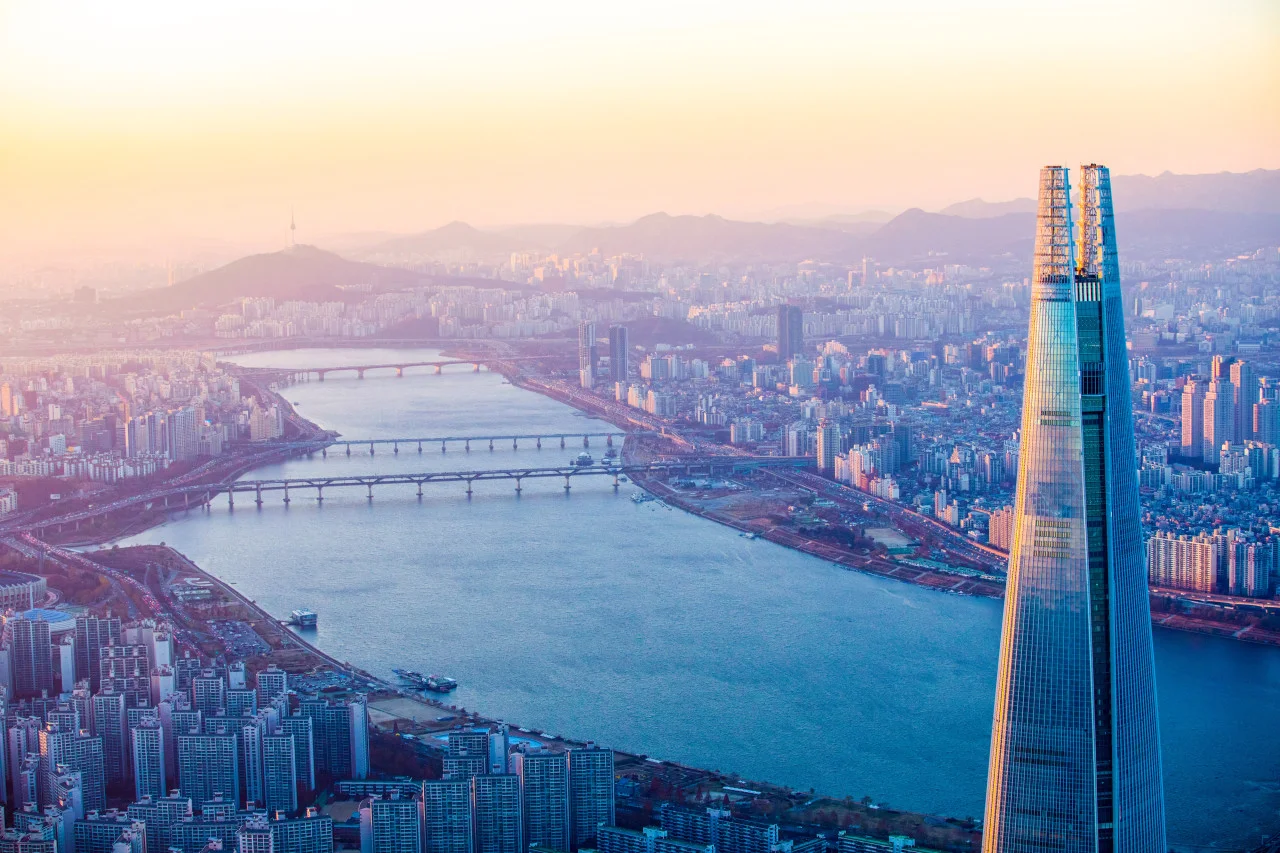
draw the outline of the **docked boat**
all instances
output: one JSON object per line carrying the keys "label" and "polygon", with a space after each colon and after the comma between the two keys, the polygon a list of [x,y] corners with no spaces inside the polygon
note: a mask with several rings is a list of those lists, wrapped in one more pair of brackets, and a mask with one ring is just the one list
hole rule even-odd
{"label": "docked boat", "polygon": [[314,629],[317,627],[318,615],[313,611],[306,609],[296,609],[291,612],[289,624],[302,629]]}
{"label": "docked boat", "polygon": [[571,463],[575,467],[588,467],[594,465],[594,459],[589,453],[584,451],[577,456]]}
{"label": "docked boat", "polygon": [[455,679],[437,675],[425,675],[417,671],[400,669],[395,669],[391,671],[402,680],[416,689],[444,693],[457,689],[458,684]]}
{"label": "docked boat", "polygon": [[430,675],[423,688],[434,692],[447,693],[459,687],[457,681],[448,677],[436,675]]}

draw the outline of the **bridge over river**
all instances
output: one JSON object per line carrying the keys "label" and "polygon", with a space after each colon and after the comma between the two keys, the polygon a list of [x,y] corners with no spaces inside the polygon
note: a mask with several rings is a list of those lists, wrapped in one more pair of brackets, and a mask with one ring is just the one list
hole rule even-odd
{"label": "bridge over river", "polygon": [[510,443],[513,450],[518,450],[521,442],[541,450],[544,441],[558,443],[559,449],[565,449],[570,441],[581,441],[581,447],[590,448],[592,439],[604,439],[605,447],[613,447],[616,439],[624,439],[628,436],[642,437],[657,434],[649,431],[634,431],[611,430],[605,431],[506,434],[500,435],[472,435],[376,438],[347,438],[338,436],[325,440],[273,443],[270,447],[289,448],[312,452],[318,449],[326,458],[330,448],[343,448],[349,457],[353,448],[368,448],[368,455],[374,455],[377,447],[390,446],[394,454],[398,454],[402,445],[422,453],[425,447],[440,446],[440,452],[446,452],[449,444],[462,444],[465,452],[471,452],[473,442],[483,447],[486,441],[491,452],[500,444]]}
{"label": "bridge over river", "polygon": [[146,493],[50,519],[31,521],[0,532],[9,533],[23,530],[43,536],[50,532],[58,533],[69,527],[78,529],[80,522],[126,510],[190,508],[206,505],[224,493],[230,507],[234,507],[236,494],[252,495],[255,505],[262,506],[265,494],[281,493],[285,504],[292,500],[291,494],[314,491],[314,499],[323,501],[325,489],[366,488],[366,498],[372,502],[375,487],[416,485],[418,498],[423,496],[422,486],[437,483],[464,483],[468,497],[472,495],[474,483],[499,480],[514,481],[516,494],[520,494],[525,479],[563,478],[565,492],[569,491],[574,477],[612,477],[616,489],[624,476],[639,474],[722,477],[746,474],[765,468],[803,468],[813,466],[812,457],[708,456],[647,463],[617,464],[607,461],[600,464],[518,468],[514,467],[480,470],[374,474],[331,477],[307,477],[234,481],[230,483],[181,486]]}

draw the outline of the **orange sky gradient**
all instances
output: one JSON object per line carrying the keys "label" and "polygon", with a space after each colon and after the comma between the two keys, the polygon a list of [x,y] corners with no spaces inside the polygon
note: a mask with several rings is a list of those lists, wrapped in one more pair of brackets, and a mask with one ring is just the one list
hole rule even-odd
{"label": "orange sky gradient", "polygon": [[625,221],[656,210],[756,218],[806,204],[847,212],[874,205],[935,208],[977,195],[994,201],[1032,194],[1039,165],[1103,161],[1117,174],[1234,171],[1280,167],[1280,4],[1273,0],[997,2],[584,3],[77,3],[0,0],[0,246],[10,260],[102,254],[154,259],[178,256],[205,241],[272,249],[284,243],[290,206],[297,210],[300,238],[368,230],[414,232],[460,218],[475,224]]}

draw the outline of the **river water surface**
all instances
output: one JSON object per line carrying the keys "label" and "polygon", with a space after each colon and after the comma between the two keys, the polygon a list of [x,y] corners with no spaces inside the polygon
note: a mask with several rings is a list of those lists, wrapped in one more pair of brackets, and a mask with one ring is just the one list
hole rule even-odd
{"label": "river water surface", "polygon": [[[630,501],[631,485],[614,492],[606,478],[582,478],[567,496],[558,480],[527,481],[519,498],[510,482],[478,484],[470,501],[461,483],[429,485],[419,501],[412,486],[379,489],[370,503],[361,489],[328,491],[321,506],[301,491],[287,508],[274,492],[258,510],[251,501],[178,515],[127,544],[167,542],[277,615],[305,606],[320,613],[315,642],[327,652],[389,678],[392,666],[450,675],[460,680],[456,703],[521,725],[762,780],[949,815],[981,817],[1000,628],[1000,601],[952,596],[846,570],[675,510]],[[1161,630],[1155,636],[1171,842],[1242,846],[1280,828],[1280,650]],[[468,435],[610,429],[553,400],[512,386],[496,374],[449,367],[443,375],[327,379],[286,389],[301,414],[348,437]],[[582,449],[474,444],[471,452],[412,446],[294,460],[254,471],[249,478],[560,465]],[[292,367],[424,360],[436,352],[338,349],[262,353],[236,359],[246,365]]]}

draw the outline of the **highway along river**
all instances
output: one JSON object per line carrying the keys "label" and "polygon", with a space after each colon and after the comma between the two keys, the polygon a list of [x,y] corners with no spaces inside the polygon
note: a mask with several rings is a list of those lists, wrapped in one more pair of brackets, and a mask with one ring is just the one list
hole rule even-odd
{"label": "highway along river", "polygon": [[[171,544],[281,617],[302,606],[319,612],[318,646],[388,679],[394,666],[458,678],[457,704],[522,725],[758,779],[960,817],[981,816],[1000,627],[1001,602],[951,596],[846,570],[655,503],[633,503],[629,484],[615,494],[606,478],[582,478],[566,496],[560,480],[525,481],[520,498],[509,481],[478,484],[470,501],[461,483],[429,485],[419,501],[412,486],[379,489],[370,503],[361,489],[331,490],[319,506],[308,492],[295,492],[288,507],[273,492],[260,510],[247,498],[182,515],[127,542]],[[1280,650],[1194,635],[1155,632],[1171,841],[1181,844],[1243,845],[1280,828],[1280,739],[1273,730],[1280,703]],[[457,367],[398,378],[339,376],[286,389],[301,414],[351,438],[581,431],[608,428],[555,401],[512,386],[497,374]],[[405,447],[301,459],[258,470],[250,478],[565,464],[581,447],[483,445],[471,450]],[[336,349],[255,354],[237,359],[246,365],[291,367],[426,360],[432,352]]]}

